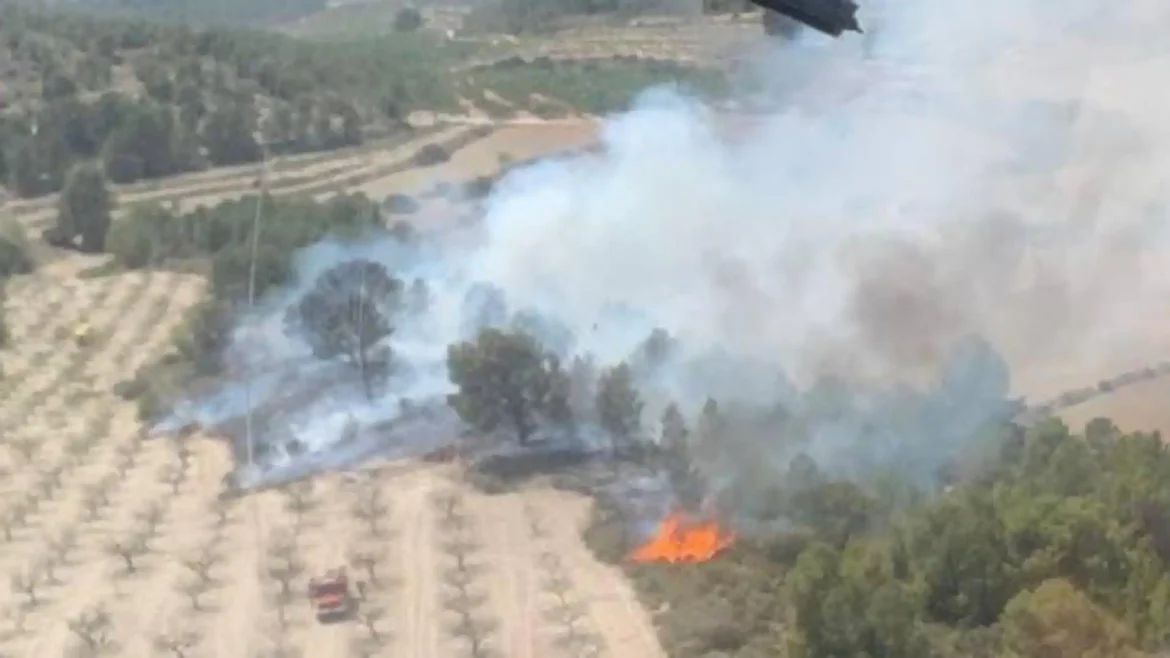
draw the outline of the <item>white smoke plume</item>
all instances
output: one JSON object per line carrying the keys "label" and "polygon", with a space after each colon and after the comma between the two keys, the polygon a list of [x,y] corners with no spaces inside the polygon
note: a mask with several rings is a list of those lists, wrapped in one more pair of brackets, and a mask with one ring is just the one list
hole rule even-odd
{"label": "white smoke plume", "polygon": [[[763,409],[778,403],[798,419],[826,395],[827,376],[852,400],[845,418],[805,423],[802,448],[826,468],[898,463],[928,473],[980,435],[979,427],[1010,414],[1011,395],[1053,395],[1061,377],[1095,379],[1103,368],[1119,370],[1164,358],[1170,338],[1149,328],[1170,297],[1170,269],[1162,263],[1170,233],[1170,91],[1163,82],[1170,67],[1170,4],[1153,0],[889,0],[864,4],[860,17],[868,33],[828,40],[810,32],[793,43],[752,52],[739,103],[769,109],[734,117],[672,88],[650,90],[626,113],[607,119],[601,132],[602,152],[541,162],[508,175],[486,203],[481,225],[470,239],[405,254],[388,242],[352,248],[326,243],[303,253],[298,283],[263,303],[264,312],[241,326],[233,353],[239,372],[264,372],[252,385],[253,405],[286,410],[261,420],[268,432],[297,437],[306,453],[280,457],[263,473],[243,474],[251,482],[355,459],[368,452],[436,446],[459,430],[440,400],[448,388],[443,360],[446,345],[467,335],[469,290],[483,282],[502,290],[509,310],[538,312],[569,354],[593,354],[602,366],[628,358],[657,326],[677,338],[677,357],[643,379],[653,416],[667,400],[679,400],[692,415],[709,394],[728,404]],[[328,265],[356,257],[374,257],[404,279],[425,278],[435,305],[426,317],[405,320],[394,339],[400,367],[384,400],[363,402],[357,385],[280,333],[283,312]],[[237,422],[242,403],[239,386],[179,410],[210,425]],[[777,448],[786,424],[754,433],[749,461],[783,469],[793,450]]]}

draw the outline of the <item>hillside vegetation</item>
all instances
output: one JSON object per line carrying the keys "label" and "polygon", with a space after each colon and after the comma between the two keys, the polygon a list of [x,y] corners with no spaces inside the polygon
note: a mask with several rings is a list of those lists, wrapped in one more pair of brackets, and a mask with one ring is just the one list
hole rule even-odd
{"label": "hillside vegetation", "polygon": [[415,110],[458,113],[466,100],[499,117],[523,110],[546,116],[583,112],[603,113],[623,108],[639,90],[657,83],[674,82],[708,94],[722,93],[722,76],[666,62],[615,57],[588,63],[508,60],[455,75],[452,70],[476,51],[477,45],[445,40],[426,31],[411,30],[347,41],[306,41],[280,34],[227,28],[199,30],[183,26],[45,12],[4,4],[0,9],[0,56],[10,62],[2,74],[4,112],[0,115],[0,175],[16,195],[31,197],[60,191],[71,168],[82,161],[99,160],[110,182],[127,183],[213,167],[254,162],[266,151],[272,155],[333,149],[359,144],[370,136],[406,129],[405,118]]}
{"label": "hillside vegetation", "polygon": [[168,22],[189,24],[242,26],[246,24],[259,26],[292,19],[322,11],[329,5],[325,0],[74,0],[75,8],[99,15],[116,16],[147,19],[157,22]]}
{"label": "hillside vegetation", "polygon": [[[1145,657],[1166,650],[1170,638],[1170,456],[1159,434],[1125,434],[1102,418],[1077,434],[1055,419],[1026,430],[1010,425],[937,473],[930,484],[890,475],[846,480],[824,471],[809,457],[793,458],[785,475],[728,502],[749,504],[773,531],[744,534],[730,551],[699,565],[630,565],[625,559],[635,540],[619,508],[602,504],[586,537],[598,554],[627,568],[651,610],[659,610],[658,626],[669,655],[679,658],[719,655],[740,658],[874,656],[914,658],[1030,658],[1036,656]],[[553,356],[556,349],[525,332],[519,318],[450,347],[447,366],[457,391],[448,401],[470,427],[528,442],[536,425],[596,421],[637,468],[685,474],[695,472],[699,459],[751,428],[762,428],[766,419],[709,402],[699,417],[687,420],[672,406],[660,441],[645,444],[643,401],[626,364],[587,374]],[[212,297],[192,317],[170,357],[122,387],[126,396],[139,398],[148,417],[177,390],[165,369],[216,374],[231,311],[246,295],[249,230],[255,199],[222,205],[178,220],[160,209],[143,207],[113,228],[106,246],[126,268],[153,267],[192,257],[211,259]],[[426,312],[425,282],[402,282],[367,261],[353,260],[323,274],[315,304],[298,305],[296,318],[327,346],[340,331],[392,336],[395,314]],[[279,285],[289,276],[292,252],[327,235],[354,238],[388,231],[377,208],[362,197],[340,197],[327,203],[267,200],[273,232],[261,238],[257,290]],[[325,291],[356,286],[361,281],[383,280],[388,311],[370,327],[350,326],[354,318],[328,300],[346,298]],[[814,407],[827,419],[847,413],[850,402],[829,395]],[[393,357],[392,349],[383,354],[359,341],[352,362]],[[582,375],[595,395],[583,404],[574,395]],[[408,225],[392,231],[399,240],[414,240]],[[769,408],[771,429],[784,412]]]}
{"label": "hillside vegetation", "polygon": [[992,457],[949,483],[940,497],[907,496],[897,481],[868,487],[822,474],[811,460],[798,457],[769,499],[789,529],[777,534],[749,535],[711,562],[695,565],[631,565],[623,561],[629,546],[622,530],[625,521],[615,508],[601,507],[587,539],[605,559],[625,564],[650,608],[664,610],[658,623],[669,654],[681,658],[717,655],[741,658],[875,656],[910,658],[1032,658],[1037,656],[1128,657],[1159,655],[1170,645],[1170,495],[1170,455],[1159,434],[1123,434],[1106,419],[1094,420],[1078,435],[1056,419],[1029,430],[1009,429]]}
{"label": "hillside vegetation", "polygon": [[120,183],[259,159],[263,142],[272,154],[324,150],[360,143],[371,130],[381,132],[401,128],[403,117],[413,109],[457,108],[446,70],[459,51],[419,34],[402,34],[350,43],[309,43],[274,34],[224,29],[201,31],[185,27],[37,12],[6,5],[0,11],[0,47],[9,63],[3,79],[6,109],[0,120],[0,173],[19,196],[35,196],[60,190],[70,167],[81,160],[100,159],[110,180]]}

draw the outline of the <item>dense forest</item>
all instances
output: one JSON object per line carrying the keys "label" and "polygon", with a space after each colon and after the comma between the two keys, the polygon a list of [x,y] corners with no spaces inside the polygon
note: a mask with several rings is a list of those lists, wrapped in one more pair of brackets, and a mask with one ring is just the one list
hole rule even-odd
{"label": "dense forest", "polygon": [[331,149],[362,142],[368,132],[400,129],[406,113],[421,106],[432,110],[455,106],[454,90],[445,78],[447,64],[455,49],[446,48],[422,34],[401,34],[354,43],[308,43],[274,34],[228,29],[196,30],[188,27],[40,12],[6,4],[0,8],[0,46],[11,60],[5,79],[4,111],[0,116],[0,174],[20,196],[36,196],[59,190],[74,163],[100,159],[110,180],[121,183],[215,166],[256,161],[264,148],[273,154]]}
{"label": "dense forest", "polygon": [[324,10],[328,3],[324,0],[92,0],[74,0],[74,8],[100,15],[142,18],[157,22],[167,22],[202,25],[223,26],[263,25],[290,20]]}

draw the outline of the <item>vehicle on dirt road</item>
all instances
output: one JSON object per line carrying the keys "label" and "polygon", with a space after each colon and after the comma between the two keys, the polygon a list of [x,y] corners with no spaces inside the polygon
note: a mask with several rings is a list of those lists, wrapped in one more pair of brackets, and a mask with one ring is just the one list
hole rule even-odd
{"label": "vehicle on dirt road", "polygon": [[349,582],[345,568],[341,567],[330,571],[320,578],[313,578],[309,580],[308,591],[309,597],[314,607],[317,620],[321,623],[331,623],[348,619],[356,610],[356,601],[349,587]]}

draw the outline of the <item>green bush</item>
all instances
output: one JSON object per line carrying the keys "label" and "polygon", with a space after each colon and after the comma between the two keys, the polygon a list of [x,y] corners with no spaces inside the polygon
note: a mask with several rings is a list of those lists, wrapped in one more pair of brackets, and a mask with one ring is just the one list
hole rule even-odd
{"label": "green bush", "polygon": [[401,9],[395,14],[394,23],[394,29],[399,32],[412,32],[419,29],[423,24],[423,18],[419,10],[413,7],[406,7]]}
{"label": "green bush", "polygon": [[417,167],[430,167],[445,163],[450,160],[450,153],[440,145],[436,144],[427,144],[418,150],[412,157],[412,164]]}
{"label": "green bush", "polygon": [[0,278],[6,278],[16,275],[31,273],[36,266],[31,254],[29,242],[22,226],[14,221],[0,223]]}
{"label": "green bush", "polygon": [[7,311],[6,306],[7,296],[4,284],[8,278],[17,275],[30,273],[35,269],[35,263],[30,251],[30,247],[21,225],[15,222],[5,222],[0,225],[0,349],[11,345],[11,331],[7,323]]}
{"label": "green bush", "polygon": [[11,342],[11,331],[7,322],[7,311],[6,306],[7,296],[0,287],[0,348],[5,348],[10,346]]}

